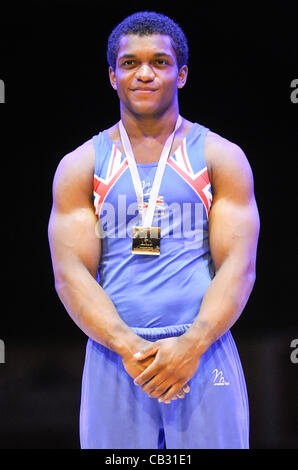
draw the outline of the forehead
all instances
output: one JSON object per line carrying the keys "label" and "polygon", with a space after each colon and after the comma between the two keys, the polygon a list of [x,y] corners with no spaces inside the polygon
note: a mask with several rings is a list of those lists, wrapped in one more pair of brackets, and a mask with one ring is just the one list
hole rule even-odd
{"label": "forehead", "polygon": [[130,54],[135,56],[160,54],[160,53],[164,53],[171,56],[176,60],[176,54],[174,50],[172,45],[171,38],[167,35],[156,34],[139,36],[134,34],[129,34],[121,37],[119,44],[118,57],[119,58],[124,55]]}

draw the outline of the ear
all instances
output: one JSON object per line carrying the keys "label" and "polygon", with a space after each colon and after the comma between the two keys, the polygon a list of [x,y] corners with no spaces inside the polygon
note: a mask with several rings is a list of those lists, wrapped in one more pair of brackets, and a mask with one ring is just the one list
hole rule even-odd
{"label": "ear", "polygon": [[113,68],[110,65],[109,70],[109,76],[110,82],[112,86],[116,91],[117,89],[116,76]]}
{"label": "ear", "polygon": [[179,70],[177,84],[177,86],[179,89],[183,88],[187,80],[188,70],[188,69],[187,65],[183,65]]}

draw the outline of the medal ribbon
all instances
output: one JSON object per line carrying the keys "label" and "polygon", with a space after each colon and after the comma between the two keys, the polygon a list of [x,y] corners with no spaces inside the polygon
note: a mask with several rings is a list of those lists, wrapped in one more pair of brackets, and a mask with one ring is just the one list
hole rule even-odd
{"label": "medal ribbon", "polygon": [[171,148],[175,134],[182,122],[181,116],[179,114],[173,133],[167,138],[159,160],[151,192],[147,210],[144,210],[143,201],[143,191],[142,186],[133,152],[129,138],[121,120],[119,122],[119,128],[121,139],[128,162],[129,167],[137,198],[138,207],[141,207],[142,227],[151,227],[159,191],[166,164]]}

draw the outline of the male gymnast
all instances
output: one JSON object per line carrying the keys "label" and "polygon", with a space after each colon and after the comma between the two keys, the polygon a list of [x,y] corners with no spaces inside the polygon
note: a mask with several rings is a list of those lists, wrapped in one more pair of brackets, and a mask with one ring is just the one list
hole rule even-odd
{"label": "male gymnast", "polygon": [[178,93],[185,85],[188,74],[188,44],[182,29],[172,19],[154,12],[138,12],[126,18],[113,29],[108,41],[109,80],[119,98],[120,121],[99,133],[62,158],[56,171],[53,184],[53,205],[49,223],[49,238],[57,293],[72,319],[88,337],[82,384],[80,419],[81,447],[85,449],[144,449],[249,448],[249,414],[245,380],[240,360],[230,330],[244,309],[255,282],[256,257],[259,228],[259,217],[254,194],[252,171],[242,148],[202,125],[182,117],[179,113]]}

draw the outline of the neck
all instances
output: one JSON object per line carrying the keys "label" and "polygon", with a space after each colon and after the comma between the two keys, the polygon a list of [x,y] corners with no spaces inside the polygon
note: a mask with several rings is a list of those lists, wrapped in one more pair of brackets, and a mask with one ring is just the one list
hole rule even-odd
{"label": "neck", "polygon": [[173,131],[177,120],[179,115],[179,110],[177,109],[166,112],[162,115],[154,116],[143,116],[135,115],[125,109],[121,109],[121,119],[128,135],[133,139],[137,139],[146,137],[150,137],[157,138],[165,135],[166,136],[170,135]]}

